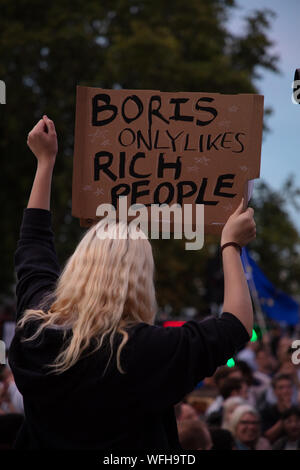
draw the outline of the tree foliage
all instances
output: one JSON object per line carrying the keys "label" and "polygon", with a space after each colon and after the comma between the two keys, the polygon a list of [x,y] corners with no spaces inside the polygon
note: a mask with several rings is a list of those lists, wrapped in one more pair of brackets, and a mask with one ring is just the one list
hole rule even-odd
{"label": "tree foliage", "polygon": [[252,206],[255,210],[255,216],[257,227],[257,238],[251,245],[252,252],[257,262],[262,268],[267,276],[273,284],[287,293],[299,296],[300,292],[300,239],[299,232],[290,218],[288,209],[291,205],[299,209],[300,197],[300,189],[296,187],[293,177],[288,177],[284,184],[276,191],[272,189],[264,182],[258,182],[255,191],[255,196],[252,202]]}
{"label": "tree foliage", "polygon": [[[269,11],[258,11],[246,19],[245,32],[240,36],[230,33],[225,22],[235,7],[234,0],[175,0],[171,2],[164,0],[76,0],[44,3],[36,0],[0,1],[0,76],[7,84],[7,104],[1,107],[0,131],[1,135],[0,144],[2,159],[2,180],[1,203],[3,225],[1,251],[1,295],[13,295],[14,283],[13,260],[23,209],[26,205],[34,176],[35,160],[26,146],[27,134],[44,112],[56,123],[59,143],[59,150],[53,184],[52,206],[57,249],[62,264],[73,251],[83,231],[71,216],[72,165],[76,84],[108,88],[157,89],[164,91],[202,91],[228,93],[256,93],[253,81],[260,69],[276,70],[277,58],[270,53],[271,43],[267,35],[272,16]],[[184,251],[182,242],[158,241],[154,246],[157,269],[158,298],[160,305],[171,304],[176,311],[187,305],[208,309],[215,280],[211,277],[206,287],[203,280],[211,271],[216,250],[214,243],[197,253]],[[299,272],[299,267],[292,259],[288,262],[272,248],[266,248],[271,239],[293,253],[296,237],[291,225],[283,240],[279,234],[287,217],[283,208],[278,227],[274,225],[274,234],[264,231],[256,246],[262,262],[271,267],[276,260],[278,270],[289,263],[290,277]]]}

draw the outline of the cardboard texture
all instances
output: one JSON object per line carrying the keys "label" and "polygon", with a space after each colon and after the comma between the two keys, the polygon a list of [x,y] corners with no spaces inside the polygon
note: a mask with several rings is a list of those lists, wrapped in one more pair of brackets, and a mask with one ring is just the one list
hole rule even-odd
{"label": "cardboard texture", "polygon": [[168,93],[151,90],[110,90],[78,86],[76,96],[76,110],[72,200],[72,215],[80,219],[81,226],[89,226],[97,220],[96,209],[100,204],[109,203],[118,206],[118,196],[128,196],[128,206],[135,204],[180,204],[184,208],[184,204],[204,204],[205,233],[220,233],[226,221],[243,197],[248,201],[248,181],[259,178],[263,120],[263,96],[254,94],[225,95],[216,93]]}

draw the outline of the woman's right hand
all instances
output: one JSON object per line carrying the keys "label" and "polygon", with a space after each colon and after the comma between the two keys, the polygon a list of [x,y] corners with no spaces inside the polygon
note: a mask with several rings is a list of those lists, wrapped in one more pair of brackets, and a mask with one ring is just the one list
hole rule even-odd
{"label": "woman's right hand", "polygon": [[222,247],[225,243],[234,242],[241,246],[241,247],[246,245],[253,240],[256,236],[256,226],[253,215],[254,215],[254,210],[251,208],[247,208],[244,212],[243,207],[243,198],[241,203],[232,215],[228,219],[222,231],[221,240],[221,245]]}
{"label": "woman's right hand", "polygon": [[39,164],[43,164],[47,165],[54,166],[58,149],[56,130],[53,121],[49,119],[45,114],[33,128],[28,135],[27,143],[29,147],[37,159]]}

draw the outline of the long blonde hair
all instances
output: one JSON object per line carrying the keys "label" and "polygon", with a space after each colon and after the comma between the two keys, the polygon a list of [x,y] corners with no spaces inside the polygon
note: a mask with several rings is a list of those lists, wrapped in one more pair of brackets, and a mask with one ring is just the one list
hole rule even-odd
{"label": "long blonde hair", "polygon": [[57,281],[53,294],[54,300],[48,309],[26,309],[16,328],[23,328],[26,322],[30,320],[41,320],[40,324],[34,334],[28,338],[23,338],[23,341],[31,341],[38,337],[44,328],[59,325],[64,328],[71,327],[72,331],[72,338],[56,357],[54,364],[49,364],[49,368],[54,368],[54,373],[62,373],[75,364],[90,345],[92,340],[96,340],[96,345],[92,352],[100,349],[106,336],[110,339],[111,354],[108,363],[110,362],[113,352],[113,344],[116,333],[120,333],[123,337],[117,351],[117,366],[120,372],[124,373],[120,360],[120,354],[128,339],[128,334],[124,327],[142,322],[153,324],[156,311],[156,304],[153,278],[154,266],[151,245],[146,238],[135,239],[130,225],[120,222],[116,223],[103,219],[88,230],[81,240],[73,254],[68,260],[62,272]]}

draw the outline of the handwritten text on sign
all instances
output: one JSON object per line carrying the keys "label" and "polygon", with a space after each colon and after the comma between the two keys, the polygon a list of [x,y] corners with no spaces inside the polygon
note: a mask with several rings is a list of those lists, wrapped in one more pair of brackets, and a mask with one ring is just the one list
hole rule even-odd
{"label": "handwritten text on sign", "polygon": [[164,93],[153,91],[125,90],[104,90],[78,86],[77,93],[73,201],[73,215],[82,218],[95,218],[96,207],[105,201],[116,206],[119,196],[127,196],[130,205],[140,203],[148,206],[152,204],[203,204],[209,208],[205,215],[207,225],[225,221],[244,194],[246,182],[259,176],[263,99],[258,95],[230,95],[195,93]]}

